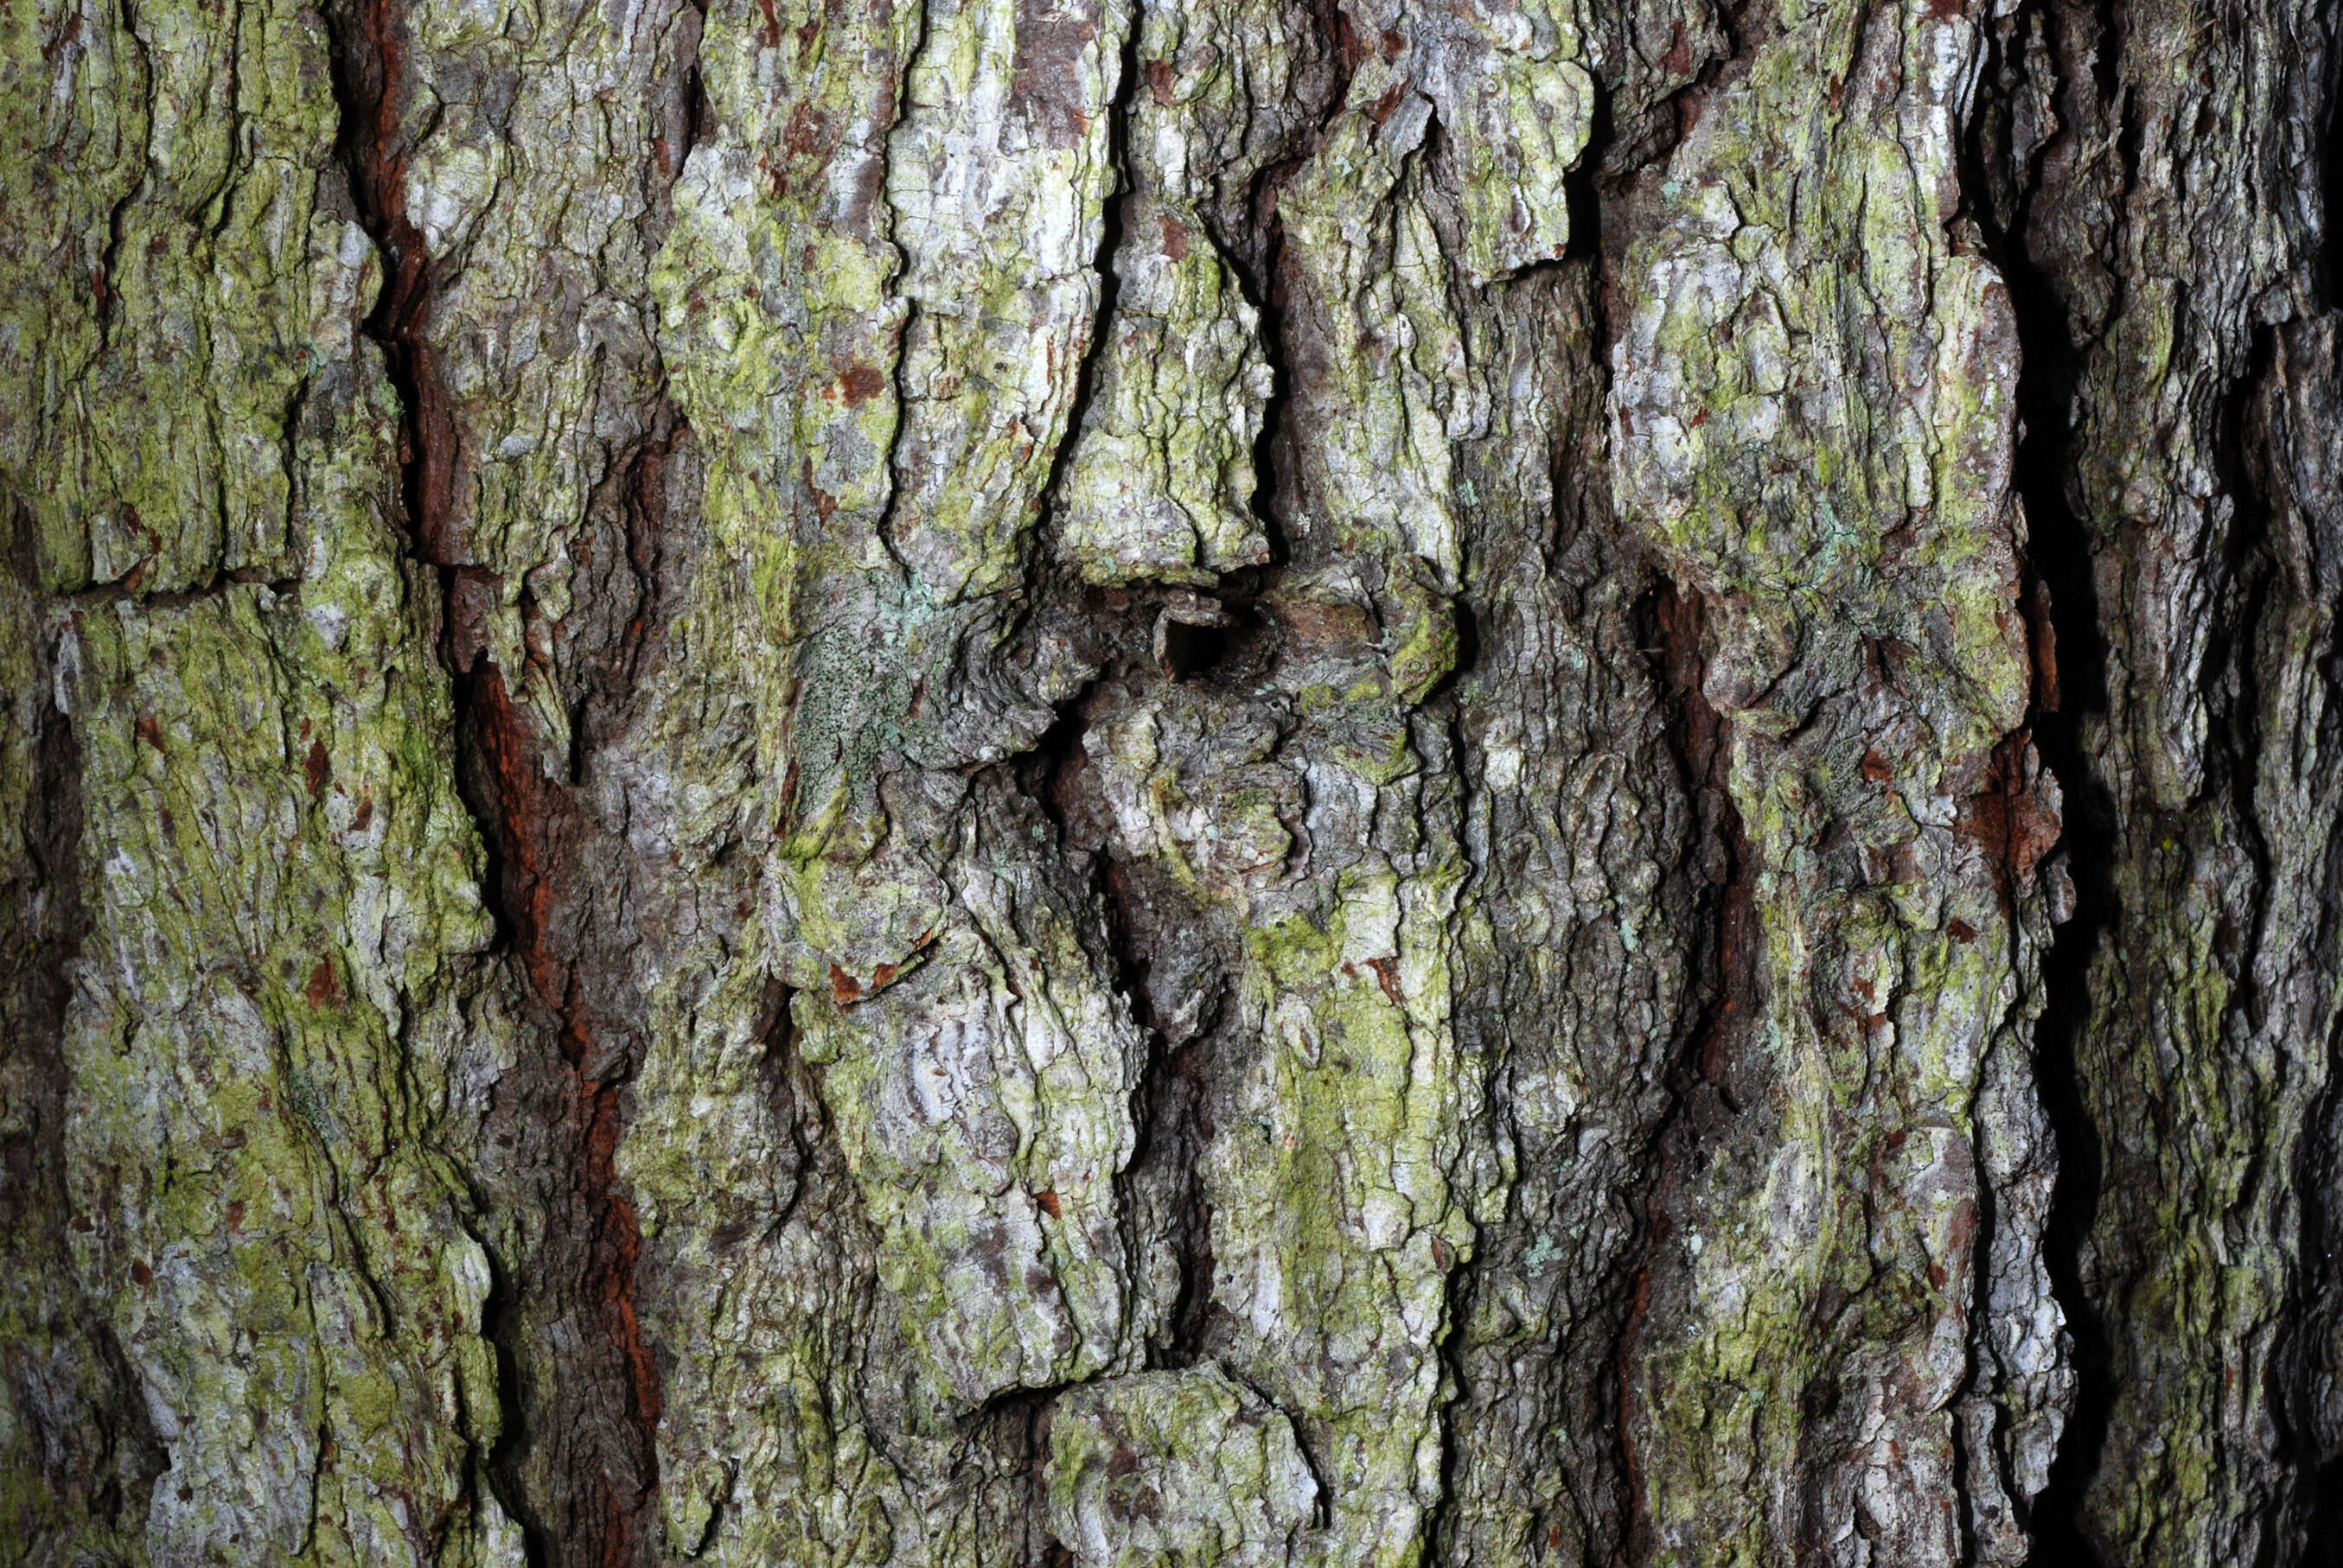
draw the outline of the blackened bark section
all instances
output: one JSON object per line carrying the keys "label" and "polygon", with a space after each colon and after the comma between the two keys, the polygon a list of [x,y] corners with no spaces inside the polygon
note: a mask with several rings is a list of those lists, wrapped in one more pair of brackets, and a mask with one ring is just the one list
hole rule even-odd
{"label": "blackened bark section", "polygon": [[[499,924],[558,1045],[561,1061],[524,1067],[537,1081],[521,1091],[523,1108],[545,1144],[524,1151],[523,1161],[550,1175],[544,1232],[512,1326],[530,1341],[511,1347],[525,1367],[518,1436],[500,1457],[506,1487],[524,1499],[551,1561],[626,1564],[649,1556],[658,1463],[652,1440],[660,1408],[659,1377],[633,1306],[641,1240],[632,1207],[618,1190],[614,1163],[621,1127],[620,1081],[613,1074],[631,1059],[608,1054],[600,1020],[581,994],[600,945],[578,941],[578,893],[564,883],[568,859],[588,829],[568,790],[544,776],[540,748],[528,716],[512,702],[498,667],[486,660],[458,682],[467,743],[461,777],[497,847]],[[571,1103],[559,1102],[564,1078]]]}
{"label": "blackened bark section", "polygon": [[1600,297],[1604,190],[1590,185],[1574,215],[1574,255],[1505,285],[1484,352],[1520,356],[1508,425],[1461,452],[1460,487],[1478,497],[1465,535],[1459,670],[1426,708],[1433,718],[1449,705],[1471,871],[1462,905],[1454,1027],[1465,1058],[1488,1063],[1489,1139],[1513,1165],[1502,1216],[1480,1222],[1473,1254],[1451,1274],[1444,1359],[1457,1393],[1443,1412],[1443,1495],[1433,1529],[1437,1561],[1455,1567],[1621,1561],[1633,1528],[1635,1460],[1621,1435],[1622,1348],[1632,1341],[1647,1242],[1654,1150],[1676,1102],[1671,1080],[1708,983],[1700,935],[1715,896],[1697,786],[1684,766],[1668,672],[1652,659],[1659,583],[1612,508],[1606,447],[1607,327]]}
{"label": "blackened bark section", "polygon": [[[0,1452],[0,1465],[30,1464],[0,1495],[0,1525],[17,1542],[81,1540],[92,1553],[108,1539],[132,1540],[143,1526],[155,1479],[167,1465],[130,1369],[104,1314],[84,1297],[67,1249],[67,1226],[87,1233],[96,1221],[72,1213],[65,1181],[65,1120],[68,1081],[64,1045],[72,977],[89,925],[81,890],[82,819],[80,745],[52,696],[53,671],[38,659],[28,807],[22,829],[23,859],[0,861],[0,1284],[5,1389],[16,1442]],[[13,553],[24,583],[37,581],[27,547]]]}
{"label": "blackened bark section", "polygon": [[529,679],[555,683],[571,706],[572,755],[558,759],[495,662],[484,654],[456,676],[460,781],[492,850],[492,905],[538,1014],[501,1125],[516,1145],[505,1169],[518,1195],[546,1195],[541,1233],[529,1237],[502,1343],[518,1365],[518,1434],[498,1457],[502,1486],[524,1505],[548,1561],[622,1564],[652,1561],[659,1555],[658,1428],[664,1396],[651,1338],[638,1315],[644,1239],[615,1164],[628,1107],[626,1089],[648,1044],[647,1003],[637,979],[640,952],[676,928],[670,889],[628,848],[624,828],[593,805],[606,769],[626,767],[639,684],[658,656],[687,565],[667,541],[697,519],[670,518],[671,498],[697,485],[688,429],[662,402],[645,437],[594,497],[585,529],[570,547],[577,571],[571,613],[548,630],[552,668],[531,659]]}
{"label": "blackened bark section", "polygon": [[[588,533],[576,544],[581,606],[561,627],[542,629],[559,644],[561,672],[533,667],[534,678],[558,681],[578,709],[566,771],[486,650],[485,613],[501,588],[478,566],[453,523],[463,443],[432,345],[436,266],[404,205],[409,34],[398,0],[350,0],[331,12],[343,156],[362,223],[383,251],[388,276],[365,332],[380,346],[401,401],[402,497],[414,555],[437,575],[456,719],[458,782],[489,857],[484,896],[533,1004],[496,1138],[543,1207],[511,1231],[488,1321],[513,1396],[491,1468],[500,1502],[520,1523],[534,1561],[620,1567],[657,1556],[659,1371],[635,1308],[641,1232],[614,1170],[623,1121],[622,1087],[642,1051],[642,1004],[632,981],[628,864],[623,840],[596,819],[576,788],[592,746],[621,729],[657,619],[669,463],[687,434],[669,407],[595,498]],[[673,141],[652,151],[671,180],[695,129],[689,106],[679,111]]]}

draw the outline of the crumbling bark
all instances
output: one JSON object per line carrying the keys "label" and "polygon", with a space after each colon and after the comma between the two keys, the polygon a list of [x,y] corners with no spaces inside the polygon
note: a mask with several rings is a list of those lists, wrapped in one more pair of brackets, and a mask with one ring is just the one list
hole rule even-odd
{"label": "crumbling bark", "polygon": [[2331,7],[1667,0],[948,0],[534,7],[492,0],[29,0],[0,15],[0,461],[11,538],[0,754],[1,1561],[37,1563],[1951,1563],[2312,1562],[2343,1529],[2343,361],[2328,242]]}

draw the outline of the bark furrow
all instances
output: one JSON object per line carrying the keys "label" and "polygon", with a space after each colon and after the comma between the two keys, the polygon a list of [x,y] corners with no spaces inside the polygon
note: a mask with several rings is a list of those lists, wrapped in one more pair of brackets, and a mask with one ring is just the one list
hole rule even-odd
{"label": "bark furrow", "polygon": [[10,540],[0,719],[0,1562],[869,1564],[2316,1563],[2335,1529],[2343,1389],[2343,361],[2328,245],[2335,9],[2328,0],[659,0],[554,8],[507,0],[25,0],[0,21],[0,463]]}

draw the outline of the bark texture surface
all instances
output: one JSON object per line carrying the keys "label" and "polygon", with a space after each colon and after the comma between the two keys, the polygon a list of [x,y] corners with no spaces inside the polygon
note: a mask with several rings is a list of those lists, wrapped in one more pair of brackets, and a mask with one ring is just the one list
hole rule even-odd
{"label": "bark texture surface", "polygon": [[2316,0],[15,0],[0,16],[0,1562],[37,1565],[251,1563],[983,1565],[2287,1564],[2334,1562],[2343,1522],[2343,269],[2328,241],[2336,8]]}

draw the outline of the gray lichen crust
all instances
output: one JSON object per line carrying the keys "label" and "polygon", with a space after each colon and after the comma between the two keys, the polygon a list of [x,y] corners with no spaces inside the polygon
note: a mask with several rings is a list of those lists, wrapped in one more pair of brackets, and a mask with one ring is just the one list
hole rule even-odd
{"label": "gray lichen crust", "polygon": [[2293,1563],[2340,1529],[2343,930],[2343,380],[2325,236],[2332,5],[2258,0],[2225,15],[1983,0],[867,0],[20,2],[0,11],[0,1563],[1376,1565],[1582,1563]]}

